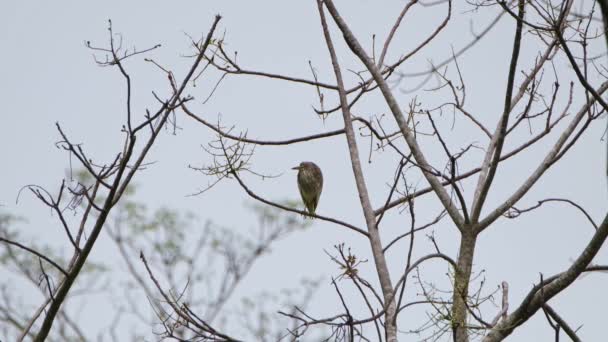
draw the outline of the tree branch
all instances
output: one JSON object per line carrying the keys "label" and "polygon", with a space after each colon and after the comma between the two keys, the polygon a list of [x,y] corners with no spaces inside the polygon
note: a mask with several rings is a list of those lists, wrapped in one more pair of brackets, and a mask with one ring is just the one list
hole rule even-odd
{"label": "tree branch", "polygon": [[502,151],[507,130],[509,115],[512,109],[511,102],[521,43],[523,25],[522,21],[525,15],[525,2],[520,0],[518,7],[518,18],[521,19],[516,21],[516,30],[513,44],[513,48],[509,70],[508,78],[503,111],[501,118],[486,153],[475,192],[471,212],[471,222],[474,224],[478,222],[481,211],[487,195],[496,172]]}
{"label": "tree branch", "polygon": [[438,179],[428,171],[432,169],[421,150],[412,131],[408,125],[402,112],[388,85],[382,76],[381,72],[368,56],[338,12],[332,0],[323,0],[326,6],[341,31],[346,42],[349,47],[363,63],[372,75],[375,81],[378,85],[386,102],[390,109],[416,161],[419,165],[424,176],[431,186],[455,224],[460,228],[463,226],[464,220],[458,209],[453,202],[451,198]]}
{"label": "tree branch", "polygon": [[483,342],[496,342],[501,341],[511,334],[515,328],[524,323],[552,298],[572,284],[582,272],[586,270],[588,266],[596,255],[608,236],[608,213],[590,241],[582,252],[570,267],[564,272],[550,279],[550,282],[536,286],[529,293],[519,307],[505,319],[501,321],[484,337]]}
{"label": "tree branch", "polygon": [[333,68],[338,86],[341,107],[345,128],[351,164],[359,196],[360,202],[368,229],[370,243],[377,273],[379,279],[385,302],[386,309],[385,324],[385,337],[387,342],[397,342],[396,308],[396,302],[394,296],[390,298],[393,289],[389,271],[382,248],[382,244],[379,232],[376,225],[376,221],[371,204],[361,165],[357,143],[354,132],[351,114],[338,61],[327,25],[322,4],[323,0],[317,0],[318,9],[326,43],[331,59]]}

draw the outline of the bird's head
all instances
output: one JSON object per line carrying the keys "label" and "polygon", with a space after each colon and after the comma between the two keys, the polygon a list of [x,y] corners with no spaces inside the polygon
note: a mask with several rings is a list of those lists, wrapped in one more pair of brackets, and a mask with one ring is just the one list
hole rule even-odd
{"label": "bird's head", "polygon": [[310,168],[315,166],[315,164],[311,162],[301,162],[298,166],[292,167],[292,170],[298,170]]}

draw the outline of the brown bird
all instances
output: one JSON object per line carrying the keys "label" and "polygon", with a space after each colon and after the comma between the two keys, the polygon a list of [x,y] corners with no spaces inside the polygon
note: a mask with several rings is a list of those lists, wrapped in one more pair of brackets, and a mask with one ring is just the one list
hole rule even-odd
{"label": "brown bird", "polygon": [[303,201],[309,214],[314,215],[317,207],[322,190],[323,184],[323,176],[320,168],[314,162],[301,162],[299,166],[293,167],[294,170],[298,170],[297,180],[300,193]]}

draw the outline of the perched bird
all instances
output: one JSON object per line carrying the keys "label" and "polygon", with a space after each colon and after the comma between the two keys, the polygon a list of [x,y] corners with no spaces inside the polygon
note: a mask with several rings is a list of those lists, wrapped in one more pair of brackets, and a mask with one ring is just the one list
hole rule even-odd
{"label": "perched bird", "polygon": [[320,168],[312,162],[301,162],[299,166],[293,167],[294,170],[298,170],[297,178],[298,186],[302,199],[306,207],[308,213],[314,215],[317,207],[322,190],[323,182],[323,176]]}

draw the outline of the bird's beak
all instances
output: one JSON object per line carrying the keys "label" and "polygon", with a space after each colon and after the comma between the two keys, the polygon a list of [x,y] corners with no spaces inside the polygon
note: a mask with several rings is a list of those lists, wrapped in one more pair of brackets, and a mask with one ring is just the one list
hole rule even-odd
{"label": "bird's beak", "polygon": [[292,170],[299,170],[300,168],[300,166],[295,166],[297,167],[292,167]]}

